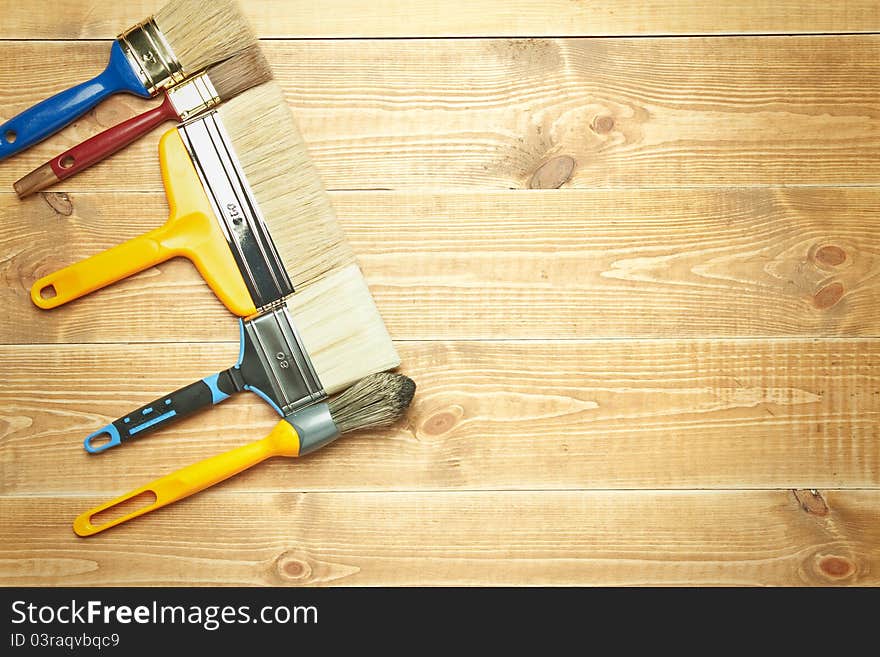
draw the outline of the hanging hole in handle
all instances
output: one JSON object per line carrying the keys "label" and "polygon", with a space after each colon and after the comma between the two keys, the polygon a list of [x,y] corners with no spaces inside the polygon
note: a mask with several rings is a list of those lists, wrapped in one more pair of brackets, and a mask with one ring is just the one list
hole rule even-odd
{"label": "hanging hole in handle", "polygon": [[41,298],[48,300],[57,297],[57,292],[53,284],[51,284],[41,288],[40,293]]}
{"label": "hanging hole in handle", "polygon": [[112,424],[110,424],[93,433],[86,438],[84,442],[84,447],[90,454],[96,454],[104,451],[114,446],[121,444],[121,436],[119,430]]}
{"label": "hanging hole in handle", "polygon": [[155,492],[151,490],[146,490],[132,497],[126,499],[106,509],[104,509],[94,514],[89,518],[89,522],[96,527],[111,523],[155,504],[158,498]]}
{"label": "hanging hole in handle", "polygon": [[17,134],[15,130],[7,130],[4,136],[7,143],[11,144],[15,143],[17,138]]}
{"label": "hanging hole in handle", "polygon": [[75,163],[75,158],[71,155],[65,155],[60,161],[60,166],[65,169],[71,168]]}
{"label": "hanging hole in handle", "polygon": [[114,437],[107,431],[102,431],[92,435],[87,438],[87,446],[90,451],[94,452],[103,451],[105,448],[109,447],[112,442]]}

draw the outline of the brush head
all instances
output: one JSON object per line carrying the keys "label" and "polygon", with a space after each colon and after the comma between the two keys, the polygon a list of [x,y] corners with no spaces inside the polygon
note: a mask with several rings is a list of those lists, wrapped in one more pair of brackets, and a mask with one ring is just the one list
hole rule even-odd
{"label": "brush head", "polygon": [[409,406],[415,393],[416,385],[412,379],[400,374],[381,372],[364,378],[328,402],[331,417],[341,433],[372,427],[381,427],[390,425],[400,418]]}
{"label": "brush head", "polygon": [[399,365],[400,359],[357,264],[334,272],[312,284],[301,288],[287,299],[287,304],[302,341],[324,390],[329,394],[340,392],[370,374],[395,368]]}
{"label": "brush head", "polygon": [[259,46],[255,44],[226,60],[208,68],[207,74],[221,101],[226,101],[240,94],[249,89],[272,79],[272,71]]}
{"label": "brush head", "polygon": [[223,61],[257,42],[256,36],[234,0],[172,0],[155,14],[155,21],[186,73],[193,74],[216,62]]}
{"label": "brush head", "polygon": [[318,173],[311,160],[296,123],[279,87],[273,80],[243,92],[220,106],[217,111],[257,202],[282,262],[295,288],[314,282],[342,267],[355,263],[354,256],[344,237]]}

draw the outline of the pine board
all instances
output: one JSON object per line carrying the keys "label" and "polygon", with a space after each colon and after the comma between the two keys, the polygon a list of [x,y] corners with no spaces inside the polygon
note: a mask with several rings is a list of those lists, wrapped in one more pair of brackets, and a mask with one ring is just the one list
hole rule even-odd
{"label": "pine board", "polygon": [[0,584],[133,586],[174,584],[294,586],[304,585],[880,585],[880,493],[876,491],[721,491],[713,492],[601,491],[446,493],[220,493],[212,491],[160,511],[98,538],[78,539],[69,528],[72,517],[101,500],[81,496],[24,498],[0,497],[4,541],[0,545]]}
{"label": "pine board", "polygon": [[[605,188],[876,184],[880,179],[880,90],[880,36],[679,38],[358,40],[283,41],[264,45],[325,184],[332,190],[439,188],[520,189],[534,187]],[[0,59],[15,63],[0,69],[0,116],[7,117],[51,93],[92,76],[106,63],[107,42],[0,42]],[[62,186],[62,190],[162,190],[155,149],[162,127],[125,152]],[[2,169],[6,185],[99,129],[112,125],[149,105],[131,96],[103,105],[56,138],[11,161]]]}
{"label": "pine board", "polygon": [[[403,371],[419,383],[418,395],[406,420],[394,428],[347,437],[308,458],[293,462],[278,458],[227,483],[223,489],[248,491],[649,489],[877,487],[880,483],[880,347],[875,340],[674,340],[406,342],[399,345]],[[236,343],[0,347],[8,387],[0,396],[0,495],[101,494],[110,499],[170,471],[264,436],[279,419],[264,402],[249,393],[101,456],[89,456],[80,445],[87,434],[166,393],[233,364],[237,355]]]}
{"label": "pine board", "polygon": [[[527,192],[339,192],[331,195],[343,228],[360,263],[389,330],[396,339],[541,339],[813,336],[864,337],[880,335],[880,240],[876,228],[880,219],[880,193],[876,187],[736,190],[531,190]],[[0,315],[0,339],[3,343],[126,342],[135,334],[139,342],[235,340],[236,324],[187,260],[169,262],[54,311],[42,311],[31,304],[28,289],[37,278],[161,224],[168,216],[163,193],[51,193],[20,203],[13,194],[0,194],[0,208],[7,230],[0,234],[0,275],[8,283],[0,288],[2,305],[15,311]]]}
{"label": "pine board", "polygon": [[[368,3],[351,0],[327,0],[318,4],[295,0],[238,0],[260,36],[273,38],[461,36],[630,35],[764,33],[870,32],[880,30],[880,9],[874,0],[823,1],[819,0],[783,0],[771,3],[760,0],[617,0],[610,2],[573,2],[569,0],[479,0],[419,0],[378,0]],[[4,38],[41,39],[115,38],[120,31],[150,15],[165,3],[160,0],[128,0],[124,3],[92,0],[68,0],[53,7],[53,12],[34,12],[28,3],[0,0],[0,15],[4,16],[3,33]]]}
{"label": "pine board", "polygon": [[[592,585],[877,585],[880,568],[880,398],[878,194],[880,190],[880,5],[873,0],[750,2],[691,0],[411,2],[245,0],[245,10],[253,21],[383,315],[419,392],[408,419],[390,430],[352,436],[296,463],[275,460],[177,505],[88,541],[75,538],[69,523],[83,510],[185,464],[262,435],[277,419],[264,403],[247,394],[126,448],[93,459],[79,446],[87,432],[167,391],[231,364],[237,353],[237,325],[185,261],[172,261],[52,313],[36,311],[26,296],[33,279],[157,225],[166,217],[155,148],[162,130],[86,174],[24,204],[0,191],[0,363],[0,585]],[[97,72],[105,65],[109,40],[162,3],[69,0],[46,12],[0,0],[0,118]],[[0,165],[1,188],[65,148],[151,104],[118,96],[28,153]]]}

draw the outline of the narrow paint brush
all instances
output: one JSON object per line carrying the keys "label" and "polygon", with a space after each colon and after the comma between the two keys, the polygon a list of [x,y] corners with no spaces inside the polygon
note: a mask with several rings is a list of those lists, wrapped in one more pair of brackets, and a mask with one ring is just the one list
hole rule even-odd
{"label": "narrow paint brush", "polygon": [[[381,373],[365,378],[335,398],[325,403],[315,404],[285,418],[263,439],[189,466],[154,481],[110,502],[87,511],[76,518],[73,524],[74,532],[81,537],[90,536],[192,495],[229,478],[273,456],[298,457],[312,452],[328,444],[344,433],[369,428],[388,426],[400,418],[409,406],[415,393],[416,385],[410,378],[399,374]],[[95,516],[140,497],[151,502],[147,505],[107,522],[94,524]]]}
{"label": "narrow paint brush", "polygon": [[258,45],[253,45],[236,55],[210,67],[206,70],[165,91],[165,99],[161,105],[116,125],[88,139],[55,157],[15,182],[13,187],[21,199],[71,177],[116,153],[167,121],[184,121],[210,109],[272,78],[271,70]]}
{"label": "narrow paint brush", "polygon": [[256,38],[234,0],[174,0],[163,7],[153,16],[122,33],[111,46],[110,60],[105,70],[93,79],[73,87],[39,103],[0,125],[0,160],[20,152],[57,132],[112,94],[125,92],[148,98],[217,62],[222,61],[256,43]]}
{"label": "narrow paint brush", "polygon": [[355,262],[295,122],[276,82],[270,81],[242,93],[208,113],[167,132],[160,141],[160,165],[171,212],[168,222],[155,230],[36,280],[31,289],[31,300],[40,308],[51,309],[179,255],[191,259],[223,303],[239,317],[248,317],[293,293],[295,287],[309,283]]}

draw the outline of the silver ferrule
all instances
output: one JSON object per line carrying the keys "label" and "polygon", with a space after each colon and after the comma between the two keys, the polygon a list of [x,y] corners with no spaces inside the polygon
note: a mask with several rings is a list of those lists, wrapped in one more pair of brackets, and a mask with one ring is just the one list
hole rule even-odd
{"label": "silver ferrule", "polygon": [[196,169],[232,253],[257,310],[267,309],[294,292],[293,287],[229,137],[216,111],[212,110],[179,126],[178,130]]}
{"label": "silver ferrule", "polygon": [[300,410],[286,417],[286,421],[295,429],[298,435],[300,444],[299,455],[301,456],[317,450],[338,438],[340,434],[338,428],[333,420],[327,403],[317,403]]}
{"label": "silver ferrule", "polygon": [[211,109],[219,104],[220,98],[208,75],[203,72],[186,81],[167,90],[167,95],[181,121],[185,121]]}
{"label": "silver ferrule", "polygon": [[285,303],[269,312],[264,313],[244,322],[245,340],[245,349],[254,348],[254,354],[245,354],[245,363],[259,363],[259,369],[247,374],[248,381],[259,382],[260,391],[274,400],[282,414],[286,415],[326,398],[323,387]]}
{"label": "silver ferrule", "polygon": [[167,40],[158,27],[153,17],[150,18],[122,33],[117,39],[133,70],[152,96],[160,90],[174,85],[183,80],[186,75],[180,62],[177,58]]}

